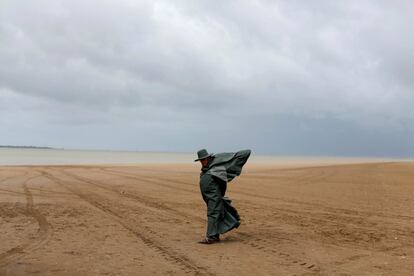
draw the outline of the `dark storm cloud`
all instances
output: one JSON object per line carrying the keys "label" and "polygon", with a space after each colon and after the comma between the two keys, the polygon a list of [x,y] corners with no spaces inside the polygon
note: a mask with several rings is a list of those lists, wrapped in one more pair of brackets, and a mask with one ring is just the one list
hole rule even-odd
{"label": "dark storm cloud", "polygon": [[[410,1],[345,1],[341,2],[309,1],[224,1],[213,4],[209,1],[40,1],[31,3],[15,0],[0,3],[0,121],[8,132],[0,142],[11,144],[19,142],[32,144],[30,140],[58,146],[126,149],[193,150],[204,145],[222,149],[239,146],[256,148],[261,152],[305,154],[378,155],[405,155],[412,147],[414,111],[414,101],[412,72],[414,68],[414,40],[411,29],[414,6]],[[84,137],[84,128],[89,129],[89,137]],[[341,134],[340,129],[347,129],[347,135]]]}

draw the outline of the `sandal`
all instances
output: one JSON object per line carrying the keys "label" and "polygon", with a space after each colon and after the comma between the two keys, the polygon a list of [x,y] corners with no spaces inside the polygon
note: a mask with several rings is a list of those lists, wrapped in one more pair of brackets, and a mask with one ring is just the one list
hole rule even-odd
{"label": "sandal", "polygon": [[207,237],[202,240],[197,243],[204,244],[211,244],[220,242],[220,238],[216,237],[218,238],[214,237]]}

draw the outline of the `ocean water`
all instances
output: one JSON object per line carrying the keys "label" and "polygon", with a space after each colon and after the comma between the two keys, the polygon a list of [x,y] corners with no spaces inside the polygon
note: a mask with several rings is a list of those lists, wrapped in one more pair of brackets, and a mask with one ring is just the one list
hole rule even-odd
{"label": "ocean water", "polygon": [[[173,163],[192,163],[196,157],[196,153],[173,153],[151,152],[104,151],[84,150],[37,149],[16,149],[0,148],[0,165],[72,165],[80,164],[84,165],[91,164],[134,164]],[[282,164],[286,165],[291,164],[323,164],[364,162],[392,161],[389,159],[360,158],[316,157],[301,157],[271,156],[257,155],[253,152],[248,163],[265,163]]]}
{"label": "ocean water", "polygon": [[131,164],[154,163],[182,163],[193,162],[195,154],[177,153],[140,152],[114,151],[77,150],[43,149],[14,149],[2,148],[0,151],[0,165],[60,165],[83,164]]}

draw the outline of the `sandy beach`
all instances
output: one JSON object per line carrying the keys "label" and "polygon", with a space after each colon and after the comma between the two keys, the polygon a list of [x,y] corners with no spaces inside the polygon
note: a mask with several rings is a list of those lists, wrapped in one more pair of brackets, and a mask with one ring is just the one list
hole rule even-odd
{"label": "sandy beach", "polygon": [[319,164],[308,161],[285,164],[272,162],[247,164],[242,175],[229,184],[227,194],[241,214],[242,226],[224,236],[221,243],[210,245],[196,244],[204,236],[206,224],[206,208],[201,198],[198,184],[199,164],[148,164],[126,165],[20,166],[0,167],[0,275],[396,275],[411,275],[414,270],[414,184],[414,162],[355,162],[348,164],[337,162]]}

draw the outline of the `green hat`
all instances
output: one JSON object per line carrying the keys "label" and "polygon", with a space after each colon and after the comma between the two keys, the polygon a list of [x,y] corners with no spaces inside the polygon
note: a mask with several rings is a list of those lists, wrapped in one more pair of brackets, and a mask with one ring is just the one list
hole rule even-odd
{"label": "green hat", "polygon": [[211,156],[213,154],[209,154],[206,149],[202,149],[197,152],[198,158],[199,159],[194,160],[195,162],[206,158]]}

